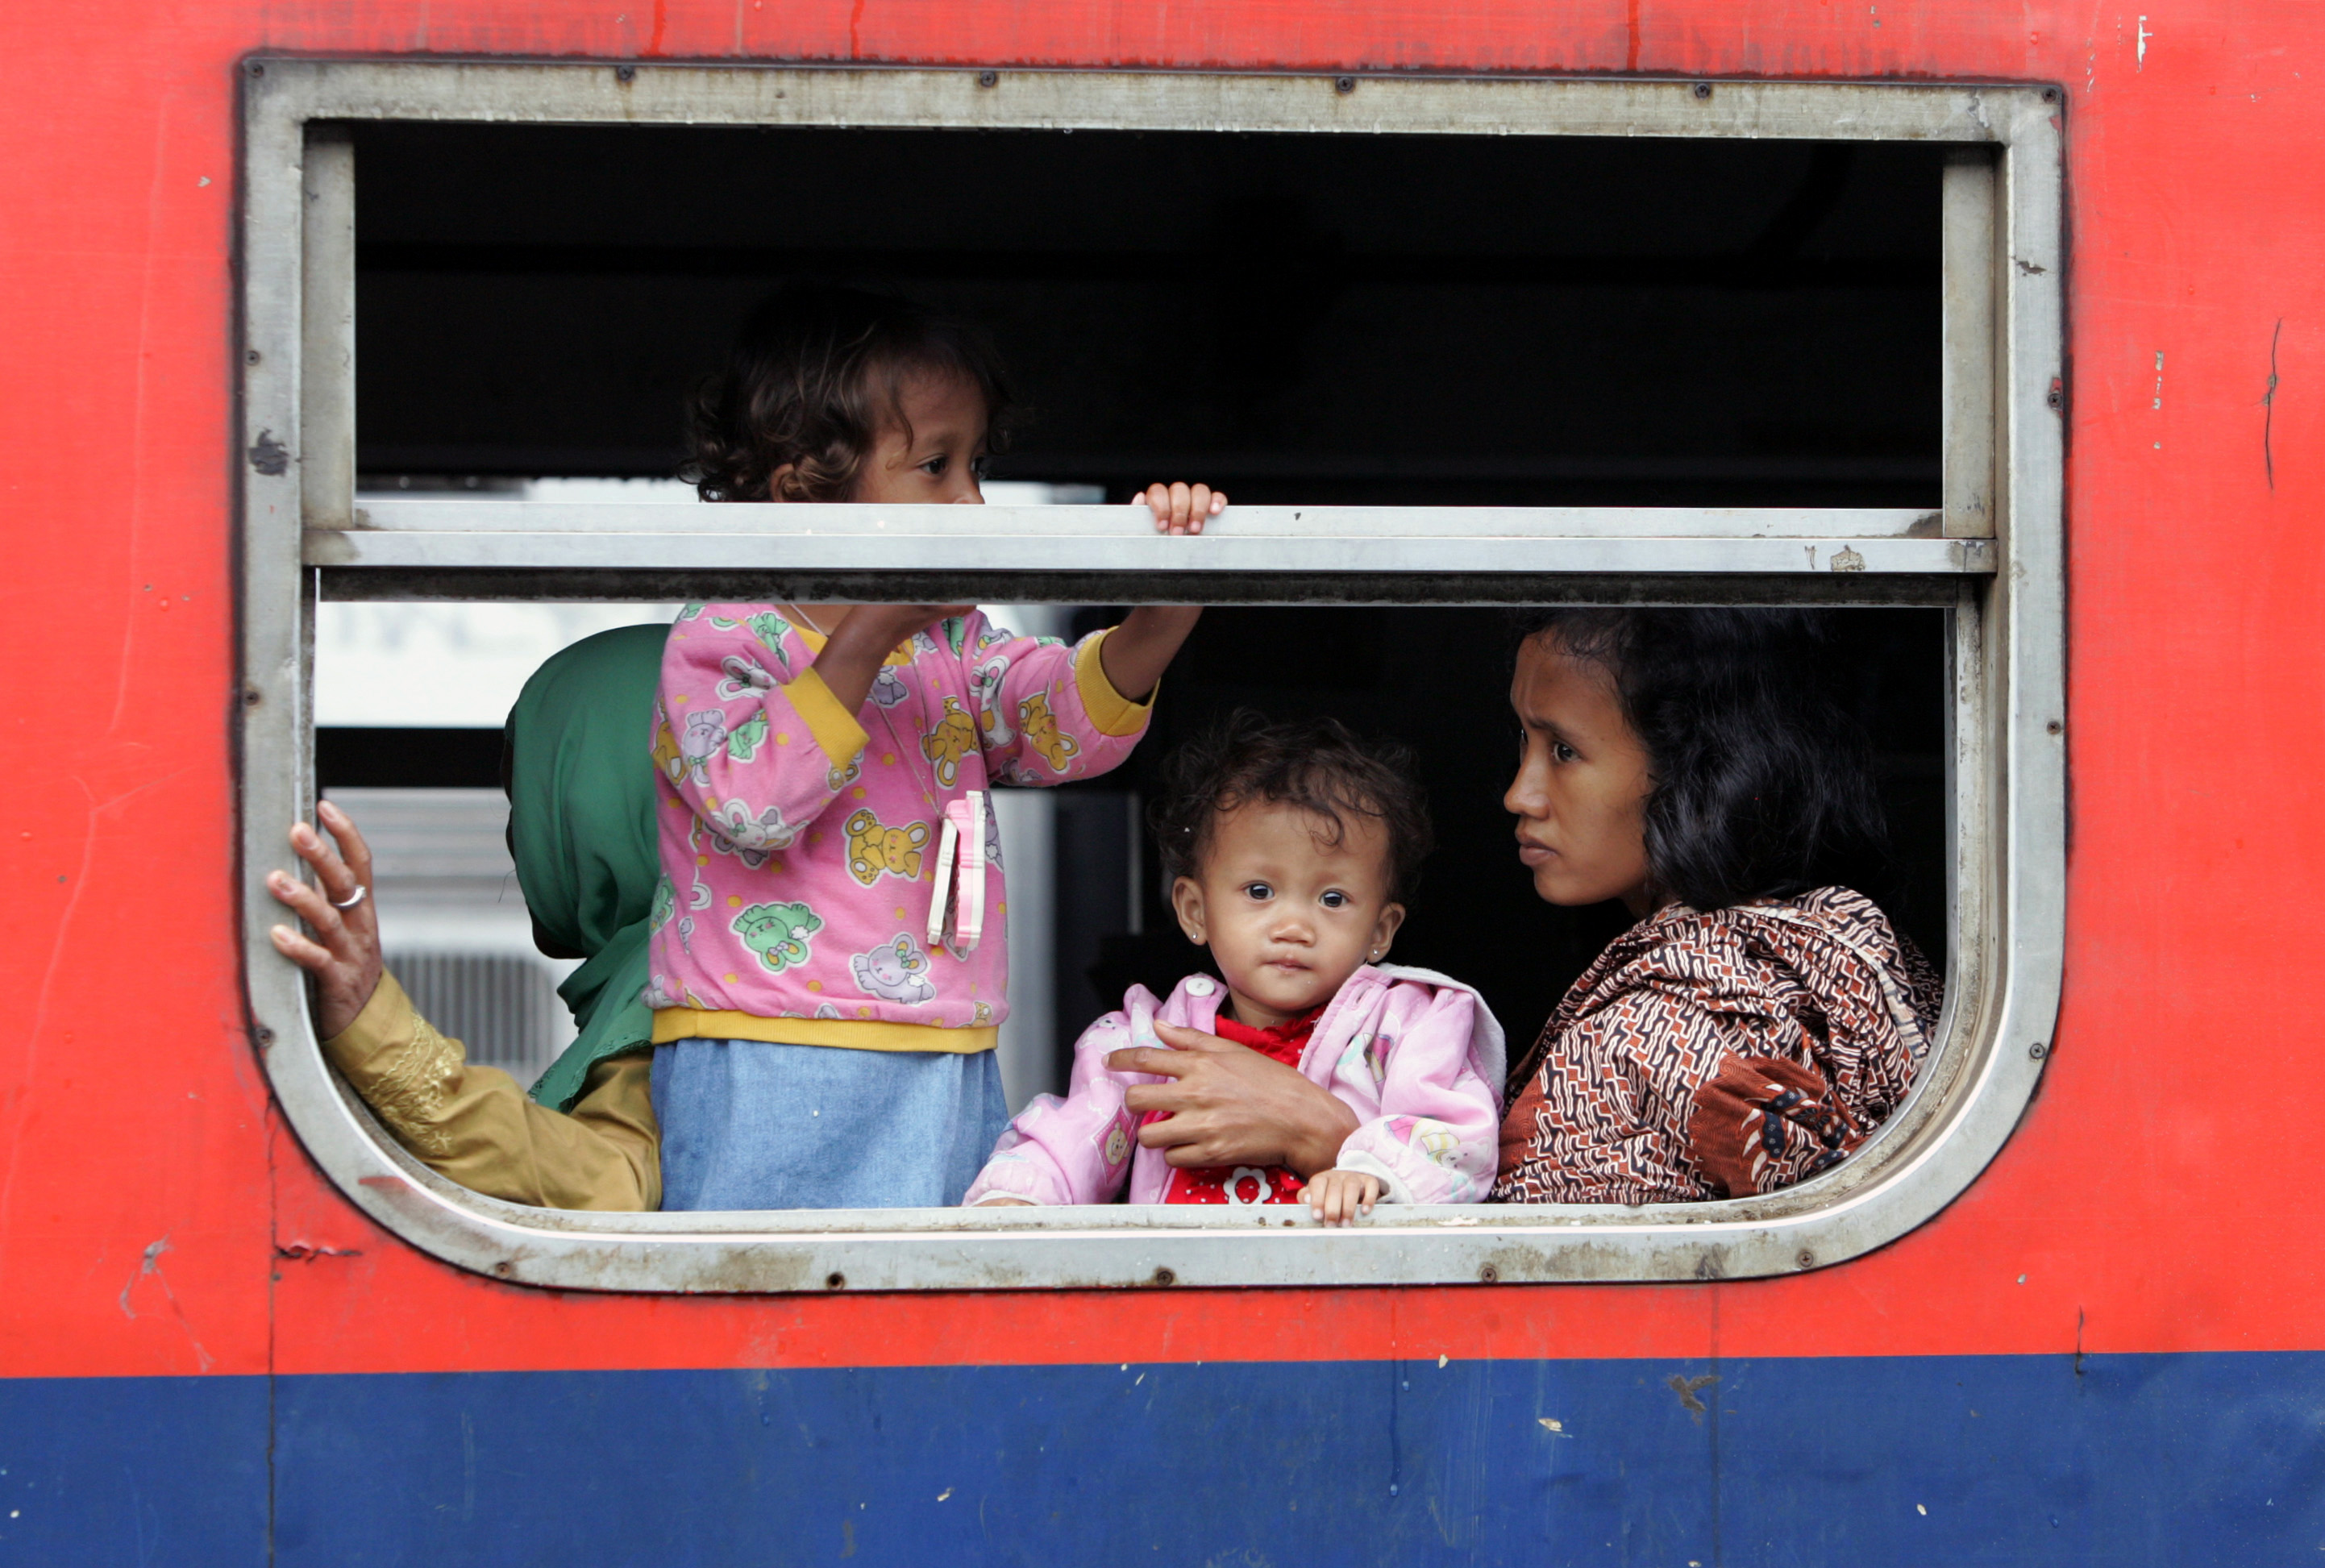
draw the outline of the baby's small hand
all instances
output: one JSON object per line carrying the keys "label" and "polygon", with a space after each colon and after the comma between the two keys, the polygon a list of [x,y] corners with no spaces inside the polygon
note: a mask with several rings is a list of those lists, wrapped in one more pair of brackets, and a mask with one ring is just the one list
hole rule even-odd
{"label": "baby's small hand", "polygon": [[1167,486],[1159,482],[1150,486],[1143,499],[1152,511],[1157,532],[1172,534],[1200,534],[1206,521],[1221,514],[1228,504],[1227,496],[1204,484],[1172,483]]}
{"label": "baby's small hand", "polygon": [[1013,1197],[995,1195],[983,1198],[974,1206],[982,1207],[1021,1206],[1037,1206],[1025,1200]]}
{"label": "baby's small hand", "polygon": [[1330,1225],[1348,1225],[1360,1213],[1369,1215],[1378,1199],[1383,1185],[1377,1176],[1336,1168],[1319,1173],[1308,1182],[1302,1193],[1320,1222]]}

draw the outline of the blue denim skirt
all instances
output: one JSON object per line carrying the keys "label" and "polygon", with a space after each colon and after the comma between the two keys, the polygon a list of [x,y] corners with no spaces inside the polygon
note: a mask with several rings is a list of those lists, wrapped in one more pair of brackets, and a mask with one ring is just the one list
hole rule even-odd
{"label": "blue denim skirt", "polygon": [[996,1053],[887,1052],[752,1041],[692,1038],[657,1047],[652,1072],[652,1102],[660,1128],[663,1210],[751,1210],[957,1206],[1009,1123]]}

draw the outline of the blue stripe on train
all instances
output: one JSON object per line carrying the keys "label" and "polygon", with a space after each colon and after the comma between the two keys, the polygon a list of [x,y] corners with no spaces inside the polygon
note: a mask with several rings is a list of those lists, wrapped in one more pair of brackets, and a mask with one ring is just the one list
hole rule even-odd
{"label": "blue stripe on train", "polygon": [[274,1559],[284,1565],[826,1563],[1261,1564],[1849,1564],[2316,1563],[2325,1545],[2325,1354],[2052,1357],[1728,1361],[1405,1362],[297,1377],[293,1378],[0,1380],[0,1562],[259,1564],[268,1558],[270,1422]]}

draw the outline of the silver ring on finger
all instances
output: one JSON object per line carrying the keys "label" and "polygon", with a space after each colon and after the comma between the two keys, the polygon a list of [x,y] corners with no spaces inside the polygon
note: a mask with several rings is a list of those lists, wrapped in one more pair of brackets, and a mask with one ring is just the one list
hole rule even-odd
{"label": "silver ring on finger", "polygon": [[360,905],[367,895],[367,886],[359,883],[351,894],[344,901],[332,901],[334,907],[343,911],[351,910]]}

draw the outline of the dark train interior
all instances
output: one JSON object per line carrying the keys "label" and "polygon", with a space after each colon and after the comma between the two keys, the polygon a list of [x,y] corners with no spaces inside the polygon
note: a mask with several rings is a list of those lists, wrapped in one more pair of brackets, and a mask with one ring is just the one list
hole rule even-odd
{"label": "dark train interior", "polygon": [[[1905,144],[1393,136],[370,125],[357,130],[359,468],[369,488],[495,488],[531,476],[669,476],[683,454],[682,405],[753,303],[777,282],[803,277],[894,288],[982,324],[1001,346],[1024,411],[996,477],[1097,487],[1121,499],[1153,478],[1208,479],[1239,501],[1380,505],[1937,506],[1940,482],[1939,150]],[[1418,747],[1441,844],[1394,955],[1478,984],[1518,1046],[1625,915],[1541,905],[1515,859],[1500,798],[1514,753],[1505,611],[1477,608],[1214,609],[1167,678],[1153,733],[1125,769],[1062,792],[1056,858],[1059,1049],[1135,979],[1163,990],[1194,957],[1170,921],[1135,807],[1172,739],[1231,706],[1336,717]],[[1873,737],[1897,852],[1889,907],[1927,951],[1944,954],[1944,621],[1935,609],[1835,610],[1835,680]],[[340,730],[318,737],[324,784],[493,784],[497,730]],[[1107,624],[1107,607],[1078,607],[1078,626]]]}

